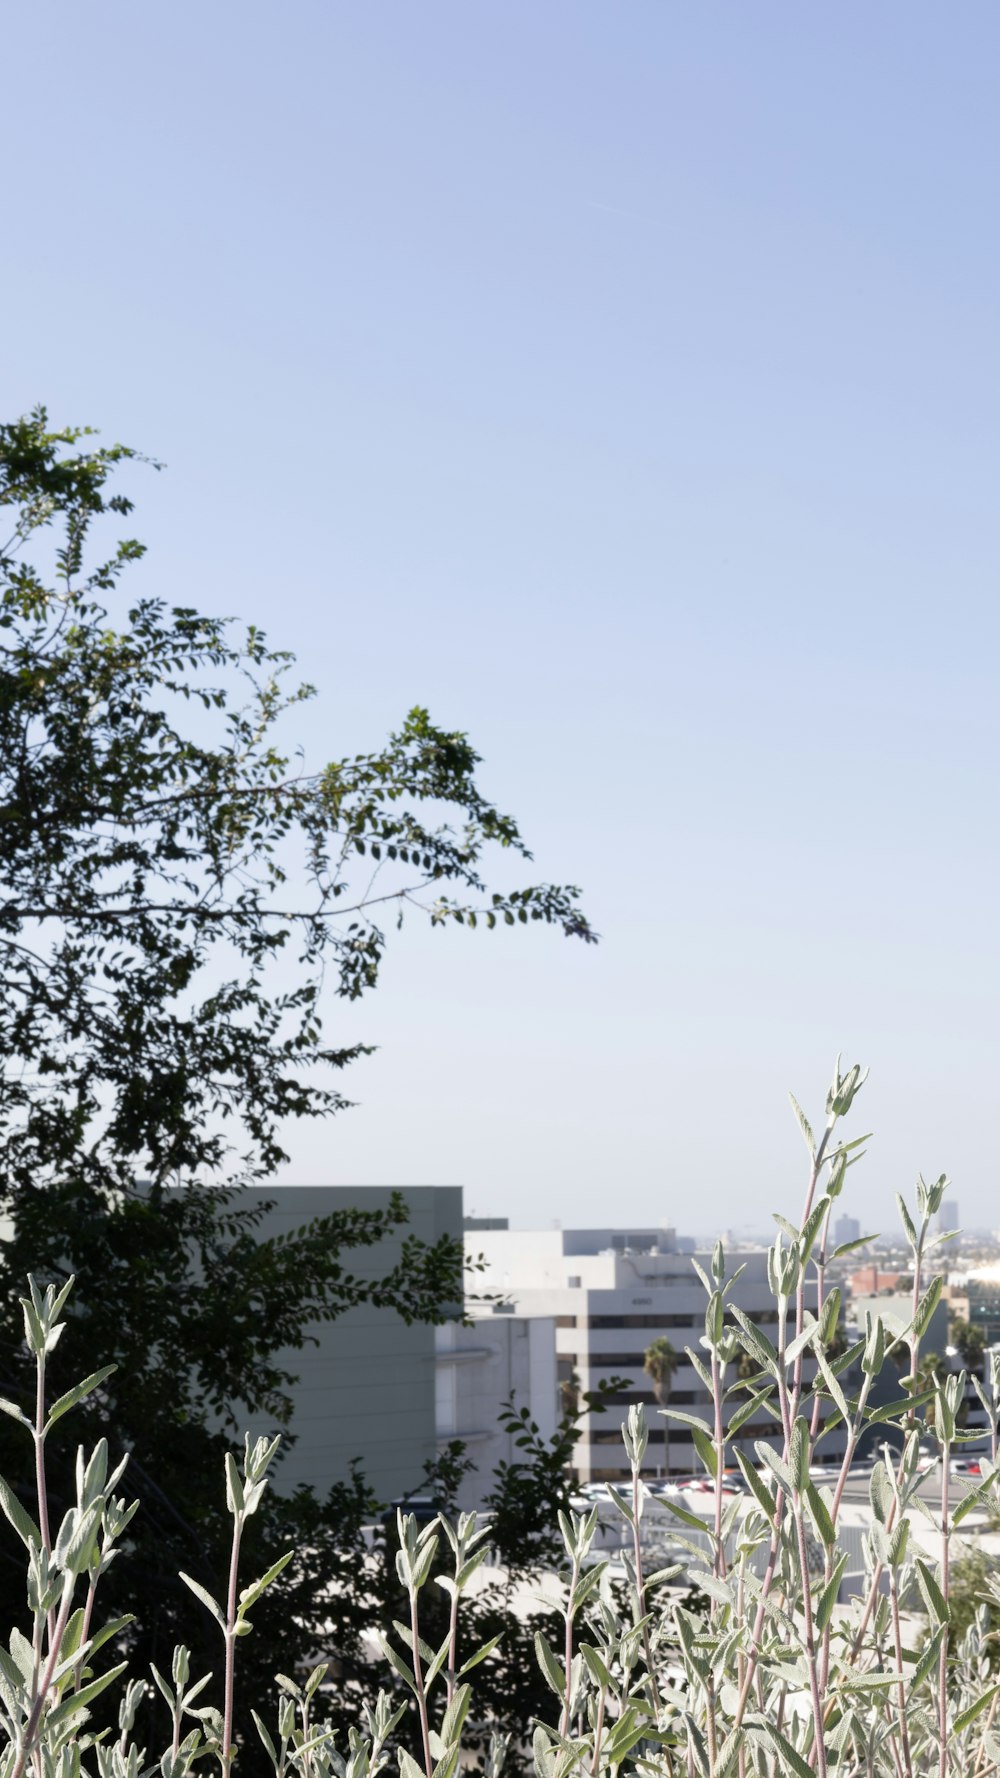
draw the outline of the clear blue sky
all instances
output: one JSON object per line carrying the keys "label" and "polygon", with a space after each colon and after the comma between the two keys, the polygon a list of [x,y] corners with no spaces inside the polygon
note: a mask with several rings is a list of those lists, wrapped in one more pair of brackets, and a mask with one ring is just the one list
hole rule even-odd
{"label": "clear blue sky", "polygon": [[333,1030],[383,1046],[346,1084],[362,1105],[322,1133],[291,1132],[294,1180],[464,1182],[469,1207],[522,1222],[664,1220],[699,1231],[797,1206],[803,1154],[784,1093],[816,1109],[838,1047],[872,1063],[862,1120],[878,1138],[849,1208],[878,1225],[918,1170],[952,1172],[964,1222],[998,1222],[995,1100],[1000,1064],[997,583],[1000,13],[989,3],[687,4],[664,0],[366,0],[94,4],[19,7],[5,17],[4,402],[9,413],[45,400],[55,420],[85,420],[166,460],[170,471],[140,487],[145,590],[264,622],[322,689],[301,730],[313,759],[373,746],[415,701],[476,739],[489,793],[521,818],[544,876],[581,883],[604,944],[595,952],[552,935],[406,934],[369,1006],[334,1013]]}

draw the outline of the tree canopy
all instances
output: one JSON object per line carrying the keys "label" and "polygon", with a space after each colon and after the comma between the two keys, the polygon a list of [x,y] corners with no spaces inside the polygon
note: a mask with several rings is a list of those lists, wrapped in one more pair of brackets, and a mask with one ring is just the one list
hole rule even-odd
{"label": "tree canopy", "polygon": [[14,1192],[71,1167],[105,1189],[131,1186],[138,1171],[157,1187],[176,1178],[265,1178],[284,1157],[278,1132],[284,1118],[326,1116],[342,1103],[328,1072],[354,1060],[361,1046],[323,1037],[322,992],[353,1000],[377,985],[389,917],[416,911],[433,923],[549,922],[571,936],[593,938],[575,889],[544,884],[489,893],[483,855],[494,846],[529,858],[516,823],[487,800],[476,783],[477,755],[464,734],[443,731],[416,707],[380,750],[340,758],[313,770],[276,743],[283,716],[315,690],[290,678],[294,662],[257,629],[156,600],[121,601],[121,579],[144,551],[133,537],[106,538],[110,523],[128,517],[132,502],[108,483],[136,453],[122,446],[100,448],[79,430],[52,431],[41,411],[0,430],[0,669],[0,1042],[5,1060],[0,1108],[3,1191]]}
{"label": "tree canopy", "polygon": [[[376,987],[390,928],[407,917],[485,928],[544,921],[570,936],[593,940],[575,888],[545,883],[493,890],[486,875],[490,854],[531,858],[515,822],[480,791],[474,747],[415,707],[382,747],[311,767],[279,738],[312,688],[294,680],[294,661],[253,627],[123,590],[144,546],[123,532],[132,507],[120,477],[141,459],[128,446],[101,447],[87,430],[53,430],[43,410],[0,428],[0,1208],[13,1231],[0,1247],[0,1393],[22,1394],[19,1292],[23,1275],[79,1278],[65,1336],[51,1359],[52,1387],[91,1368],[94,1351],[120,1366],[82,1410],[82,1435],[147,1453],[132,1479],[143,1506],[135,1521],[138,1654],[163,1659],[177,1620],[176,1572],[198,1549],[206,1580],[223,1552],[217,1482],[227,1431],[251,1412],[287,1422],[289,1376],[276,1354],[303,1341],[305,1325],[372,1298],[411,1318],[438,1319],[462,1294],[460,1245],[406,1240],[400,1261],[375,1286],[351,1274],[350,1254],[405,1222],[405,1205],[321,1217],[289,1238],[263,1241],[239,1187],[273,1175],[288,1119],[329,1117],[344,1105],[337,1078],[364,1046],[323,1030],[331,1002],[352,1001]],[[314,1549],[323,1547],[343,1506],[344,1492],[326,1502],[303,1496],[254,1524],[261,1539],[299,1516]],[[318,1606],[321,1580],[289,1571],[300,1626]],[[28,1492],[30,1466],[0,1430],[0,1470]]]}

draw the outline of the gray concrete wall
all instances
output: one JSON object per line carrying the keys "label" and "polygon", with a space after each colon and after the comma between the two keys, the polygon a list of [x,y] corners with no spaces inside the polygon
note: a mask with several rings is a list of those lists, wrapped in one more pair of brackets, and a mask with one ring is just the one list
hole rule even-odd
{"label": "gray concrete wall", "polygon": [[[275,1487],[289,1493],[301,1482],[312,1483],[321,1492],[348,1475],[352,1458],[359,1458],[366,1479],[384,1501],[418,1485],[424,1463],[435,1455],[435,1331],[433,1325],[407,1324],[392,1310],[364,1307],[352,1310],[334,1322],[309,1327],[319,1344],[283,1353],[281,1361],[301,1379],[293,1390],[295,1446],[274,1474]],[[359,1277],[376,1277],[397,1262],[403,1240],[412,1233],[430,1244],[446,1233],[462,1239],[462,1187],[399,1187],[410,1211],[409,1224],[374,1247],[345,1252],[344,1267]],[[286,1232],[321,1215],[343,1208],[381,1209],[388,1206],[392,1188],[274,1186],[253,1191],[258,1198],[277,1200],[261,1227],[262,1235]],[[270,1430],[263,1421],[253,1432]]]}

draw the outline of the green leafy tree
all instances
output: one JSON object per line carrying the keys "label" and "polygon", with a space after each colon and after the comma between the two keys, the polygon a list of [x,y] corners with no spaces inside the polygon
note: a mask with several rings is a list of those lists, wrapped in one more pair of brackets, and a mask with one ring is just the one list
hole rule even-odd
{"label": "green leafy tree", "polygon": [[[681,1361],[674,1347],[666,1336],[657,1336],[645,1351],[643,1368],[650,1378],[654,1394],[661,1407],[667,1406],[672,1380]],[[668,1477],[670,1473],[669,1452],[669,1422],[664,1418],[664,1472]]]}
{"label": "green leafy tree", "polygon": [[[263,1240],[240,1186],[268,1178],[285,1158],[281,1131],[290,1119],[324,1119],[343,1107],[337,1076],[365,1047],[325,1036],[325,1006],[375,989],[390,927],[408,918],[483,928],[541,922],[590,941],[576,890],[546,884],[492,891],[485,861],[494,850],[529,858],[517,826],[479,791],[478,758],[465,735],[440,729],[415,708],[382,748],[309,769],[280,740],[298,705],[312,694],[258,629],[122,591],[144,548],[121,531],[132,504],[119,479],[139,461],[127,446],[99,447],[89,432],[51,429],[42,410],[0,430],[0,1209],[13,1230],[0,1255],[0,1389],[16,1398],[25,1384],[18,1295],[26,1270],[43,1279],[79,1278],[63,1341],[48,1361],[52,1388],[92,1368],[95,1352],[119,1367],[86,1402],[78,1436],[136,1449],[130,1480],[140,1499],[130,1597],[137,1658],[167,1659],[179,1626],[178,1567],[217,1587],[227,1548],[216,1483],[231,1430],[255,1414],[287,1426],[289,1374],[275,1354],[302,1341],[305,1322],[333,1318],[363,1300],[389,1303],[407,1318],[435,1319],[462,1294],[459,1245],[406,1240],[401,1260],[376,1286],[353,1275],[349,1259],[405,1222],[404,1204],[319,1218],[284,1241]],[[261,1510],[247,1525],[248,1548],[279,1534],[316,1550],[331,1549],[338,1512],[356,1528],[362,1495],[307,1498]],[[277,1655],[287,1667],[321,1625],[320,1578],[305,1557],[281,1579],[295,1605]],[[0,1468],[27,1494],[31,1458],[0,1440]]]}

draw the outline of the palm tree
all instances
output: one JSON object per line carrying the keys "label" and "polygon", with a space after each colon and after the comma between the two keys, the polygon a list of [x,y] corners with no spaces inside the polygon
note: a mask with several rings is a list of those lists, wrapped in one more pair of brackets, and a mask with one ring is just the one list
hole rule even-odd
{"label": "palm tree", "polygon": [[[672,1379],[681,1361],[670,1341],[664,1336],[658,1336],[644,1352],[644,1370],[650,1377],[654,1394],[661,1408],[668,1402]],[[669,1458],[669,1440],[668,1421],[664,1421],[664,1471],[668,1478],[670,1473]]]}

